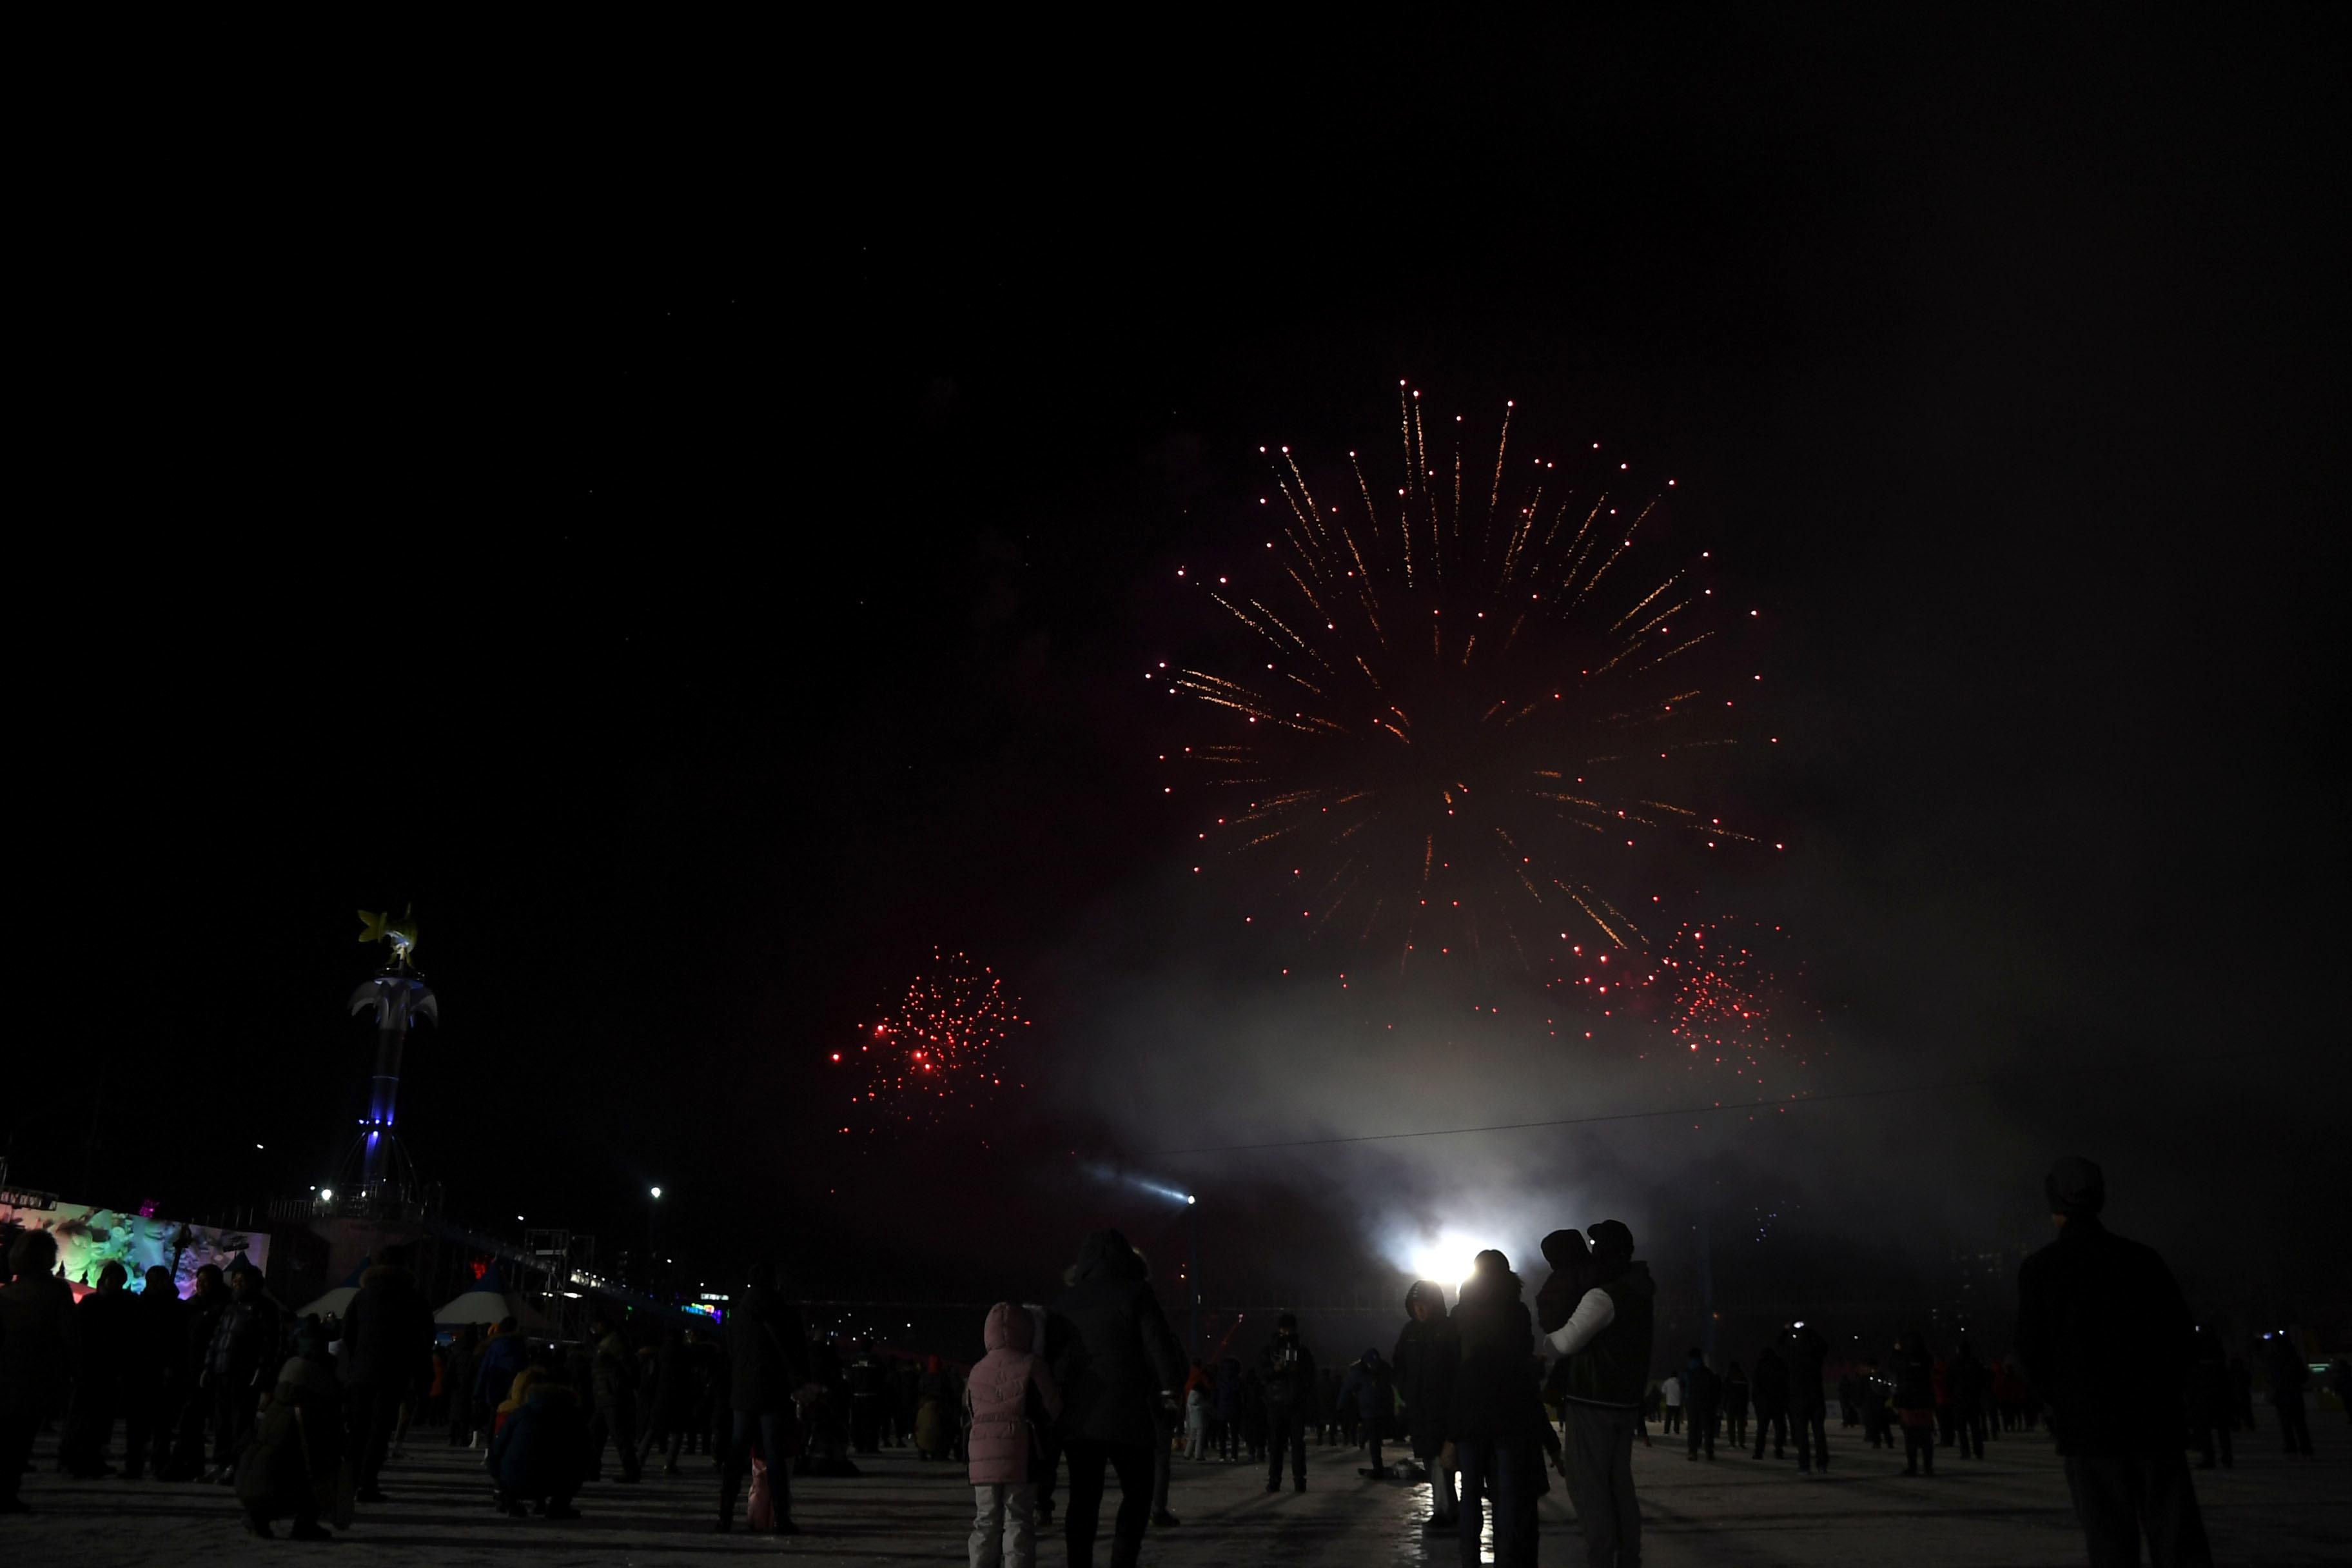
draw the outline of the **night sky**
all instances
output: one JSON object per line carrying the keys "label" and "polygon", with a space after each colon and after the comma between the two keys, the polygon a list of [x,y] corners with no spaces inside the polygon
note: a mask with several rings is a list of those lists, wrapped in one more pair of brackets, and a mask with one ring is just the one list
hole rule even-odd
{"label": "night sky", "polygon": [[[2107,1163],[2116,1227],[2160,1244],[2216,1309],[2284,1313],[2347,1296],[2341,730],[2347,90],[2343,14],[2321,8],[2192,18],[1732,19],[1398,37],[1097,40],[1094,67],[950,38],[885,63],[875,42],[673,118],[618,91],[314,152],[185,205],[188,259],[134,274],[77,377],[110,408],[104,457],[56,502],[48,572],[23,577],[37,818],[39,967],[64,972],[20,1020],[2,1134],[16,1177],[82,1201],[212,1210],[323,1180],[359,1105],[371,1041],[341,1003],[373,964],[352,911],[414,902],[446,1022],[411,1047],[402,1121],[455,1215],[640,1235],[646,1184],[673,1194],[664,1241],[714,1272],[773,1246],[812,1293],[1034,1298],[1087,1226],[1116,1219],[1156,1248],[1180,1235],[1155,1199],[1080,1173],[1099,1160],[1207,1194],[1231,1225],[1211,1293],[1307,1300],[1395,1278],[1389,1231],[1493,1215],[1504,1244],[1622,1213],[1652,1249],[1702,1220],[1722,1237],[1784,1202],[1776,1244],[1827,1259],[1883,1253],[1926,1279],[1953,1248],[2036,1243],[2042,1166],[2071,1151]],[[1790,852],[1702,892],[1793,932],[1822,1019],[1815,1092],[2002,1077],[2003,1083],[1736,1119],[1203,1158],[1153,1152],[1687,1104],[1715,1087],[1463,1016],[1472,992],[1520,1016],[1524,980],[1348,992],[1234,926],[1239,889],[1188,881],[1189,818],[1154,770],[1174,726],[1136,674],[1200,626],[1171,571],[1248,535],[1265,441],[1331,455],[1385,436],[1398,379],[1488,426],[1507,397],[1536,442],[1601,438],[1678,475],[1682,510],[1770,622],[1768,712],[1783,742],[1729,786]],[[947,1128],[845,1141],[835,1050],[943,945],[986,959],[1028,1003],[1023,1094]]]}

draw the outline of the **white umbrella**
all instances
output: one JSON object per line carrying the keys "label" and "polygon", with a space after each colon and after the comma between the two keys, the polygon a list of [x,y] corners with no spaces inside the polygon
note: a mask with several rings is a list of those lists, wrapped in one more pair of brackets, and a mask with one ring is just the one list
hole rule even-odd
{"label": "white umbrella", "polygon": [[345,1312],[353,1298],[358,1294],[358,1287],[345,1284],[331,1289],[301,1309],[296,1316],[316,1315],[321,1318],[339,1318]]}

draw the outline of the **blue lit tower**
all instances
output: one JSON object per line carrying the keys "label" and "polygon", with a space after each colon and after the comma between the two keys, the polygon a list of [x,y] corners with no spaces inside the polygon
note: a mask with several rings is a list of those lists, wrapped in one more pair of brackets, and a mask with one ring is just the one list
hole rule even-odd
{"label": "blue lit tower", "polygon": [[402,1058],[406,1037],[418,1016],[437,1023],[437,996],[408,961],[416,939],[413,917],[392,922],[387,916],[362,911],[363,942],[384,940],[392,944],[392,958],[383,970],[354,990],[349,1006],[353,1016],[373,1009],[377,1027],[376,1059],[356,1158],[359,1183],[352,1195],[372,1204],[407,1204],[415,1201],[414,1173],[394,1133]]}

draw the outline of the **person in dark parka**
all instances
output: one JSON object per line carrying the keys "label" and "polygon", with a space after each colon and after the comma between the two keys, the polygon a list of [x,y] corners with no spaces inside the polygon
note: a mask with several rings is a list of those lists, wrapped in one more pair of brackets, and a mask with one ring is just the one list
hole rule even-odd
{"label": "person in dark parka", "polygon": [[219,1315],[207,1353],[206,1375],[212,1398],[214,1480],[233,1481],[233,1465],[239,1447],[253,1428],[258,1403],[281,1366],[282,1340],[279,1308],[266,1293],[260,1271],[241,1259],[228,1271],[229,1295]]}
{"label": "person in dark parka", "polygon": [[510,1395],[515,1379],[530,1363],[527,1341],[515,1317],[502,1319],[478,1355],[473,1374],[473,1399],[478,1432],[486,1433],[494,1428],[496,1412]]}
{"label": "person in dark parka", "polygon": [[592,1373],[594,1402],[588,1434],[591,1479],[599,1479],[604,1448],[609,1441],[615,1450],[621,1484],[636,1484],[640,1479],[638,1437],[638,1382],[636,1358],[629,1343],[625,1325],[616,1310],[597,1337]]}
{"label": "person in dark parka", "polygon": [[133,1479],[142,1478],[151,1458],[158,1479],[168,1471],[180,1401],[184,1397],[187,1309],[177,1294],[170,1269],[159,1265],[147,1268],[133,1315],[133,1344],[124,1387],[126,1434],[125,1477]]}
{"label": "person in dark parka", "polygon": [[1987,1429],[1984,1406],[1989,1380],[1985,1368],[1964,1339],[1947,1363],[1946,1381],[1960,1458],[1984,1458]]}
{"label": "person in dark parka", "polygon": [[59,1468],[79,1479],[96,1479],[114,1472],[104,1458],[115,1421],[121,1409],[125,1385],[136,1343],[136,1298],[127,1291],[127,1268],[118,1261],[102,1267],[96,1289],[83,1298],[75,1309],[76,1349],[74,1394],[59,1449]]}
{"label": "person in dark parka", "polygon": [[1388,1479],[1391,1473],[1383,1464],[1382,1443],[1394,1411],[1393,1371],[1374,1348],[1370,1348],[1349,1367],[1341,1387],[1340,1399],[1353,1401],[1363,1423],[1370,1466],[1363,1473],[1374,1479]]}
{"label": "person in dark parka", "polygon": [[428,1381],[435,1331],[431,1306],[407,1268],[388,1260],[368,1268],[342,1319],[341,1373],[358,1501],[382,1501],[378,1482],[402,1402]]}
{"label": "person in dark parka", "polygon": [[1918,1331],[1913,1331],[1897,1347],[1893,1361],[1893,1387],[1891,1402],[1903,1432],[1906,1463],[1905,1474],[1933,1476],[1937,1433],[1933,1361]]}
{"label": "person in dark parka", "polygon": [[1769,1436],[1775,1458],[1784,1458],[1788,1422],[1790,1376],[1788,1363],[1778,1349],[1769,1343],[1758,1353],[1750,1384],[1756,1421],[1756,1442],[1751,1458],[1761,1460]]}
{"label": "person in dark parka", "polygon": [[2278,1413],[2284,1453],[2290,1457],[2312,1457],[2313,1451],[2305,1403],[2310,1375],[2305,1359],[2289,1330],[2277,1331],[2270,1355],[2270,1401]]}
{"label": "person in dark parka", "polygon": [[1828,1346],[1811,1326],[1801,1322],[1794,1324],[1783,1338],[1789,1374],[1788,1409],[1790,1428],[1796,1446],[1799,1473],[1811,1474],[1817,1465],[1825,1472],[1829,1462],[1825,1433],[1824,1365]]}
{"label": "person in dark parka", "polygon": [[335,1509],[346,1445],[341,1392],[323,1331],[312,1316],[295,1331],[294,1355],[281,1364],[259,1410],[251,1441],[241,1449],[236,1465],[235,1489],[248,1532],[270,1539],[272,1520],[290,1517],[293,1540],[329,1541],[333,1536],[318,1521]]}
{"label": "person in dark parka", "polygon": [[1749,1381],[1737,1360],[1730,1362],[1722,1381],[1720,1395],[1725,1438],[1733,1448],[1744,1448],[1750,1395]]}
{"label": "person in dark parka", "polygon": [[1707,1366],[1700,1348],[1691,1347],[1681,1376],[1684,1389],[1686,1458],[1696,1461],[1703,1451],[1707,1461],[1713,1461],[1717,1423],[1722,1398],[1722,1378]]}
{"label": "person in dark parka", "polygon": [[730,1434],[722,1465],[719,1531],[731,1530],[738,1492],[747,1471],[755,1436],[768,1468],[777,1533],[799,1533],[790,1515],[789,1465],[794,1391],[811,1379],[811,1365],[802,1316],[779,1290],[773,1265],[763,1260],[749,1269],[747,1292],[730,1310],[725,1327],[730,1377]]}
{"label": "person in dark parka", "polygon": [[15,1279],[0,1290],[0,1514],[30,1511],[18,1494],[22,1470],[39,1426],[64,1401],[76,1337],[71,1288],[55,1275],[57,1248],[54,1237],[45,1231],[28,1231],[17,1237],[8,1254]]}
{"label": "person in dark parka", "polygon": [[196,1270],[192,1295],[185,1300],[182,1343],[177,1375],[179,1393],[177,1420],[169,1468],[160,1473],[160,1479],[174,1481],[194,1480],[205,1471],[206,1436],[213,1409],[213,1393],[209,1373],[209,1351],[222,1314],[230,1298],[221,1268],[207,1263]]}
{"label": "person in dark parka", "polygon": [[2217,1438],[2220,1466],[2233,1468],[2234,1456],[2231,1431],[2231,1393],[2225,1354],[2217,1327],[2201,1323],[2196,1328],[2189,1397],[2192,1437],[2202,1453],[2197,1468],[2215,1468]]}
{"label": "person in dark parka", "polygon": [[1130,1568],[1138,1562],[1150,1507],[1155,1402],[1182,1386],[1185,1356],[1146,1277],[1144,1265],[1120,1232],[1106,1228],[1088,1235],[1065,1279],[1067,1287],[1047,1313],[1046,1359],[1065,1403],[1059,1424],[1068,1479],[1065,1528],[1070,1568],[1091,1568],[1107,1470],[1116,1471],[1122,1495],[1113,1534],[1112,1568]]}
{"label": "person in dark parka", "polygon": [[501,1509],[509,1515],[523,1516],[535,1502],[543,1517],[561,1521],[579,1517],[572,1503],[585,1477],[588,1430],[575,1390],[551,1375],[533,1381],[521,1405],[509,1415],[492,1439],[487,1458]]}
{"label": "person in dark parka", "polygon": [[[1278,1492],[1284,1458],[1290,1456],[1296,1491],[1305,1490],[1305,1427],[1318,1395],[1318,1375],[1313,1355],[1302,1341],[1295,1315],[1286,1312],[1277,1317],[1276,1333],[1264,1355],[1259,1372],[1260,1407],[1257,1430],[1263,1428],[1268,1466],[1267,1492]],[[1349,1398],[1344,1383],[1339,1399],[1343,1425],[1354,1429],[1363,1418],[1364,1401]]]}
{"label": "person in dark parka", "polygon": [[1536,1549],[1536,1496],[1540,1484],[1536,1430],[1544,1421],[1537,1384],[1532,1380],[1533,1322],[1523,1298],[1524,1285],[1503,1253],[1490,1249],[1478,1254],[1452,1315],[1461,1349],[1446,1422],[1447,1445],[1438,1462],[1459,1469],[1456,1537],[1461,1563],[1470,1568],[1480,1563],[1486,1504],[1491,1507],[1496,1564],[1531,1564]]}
{"label": "person in dark parka", "polygon": [[1399,1337],[1392,1357],[1395,1388],[1404,1403],[1406,1431],[1412,1453],[1430,1472],[1431,1507],[1425,1531],[1435,1535],[1454,1527],[1456,1504],[1453,1468],[1436,1462],[1444,1447],[1453,1384],[1461,1358],[1458,1334],[1448,1315],[1442,1287],[1426,1280],[1414,1282],[1405,1298],[1408,1321]]}
{"label": "person in dark parka", "polygon": [[2105,1198],[2103,1172],[2087,1159],[2059,1160],[2045,1178],[2045,1191],[2059,1236],[2026,1259],[2021,1269],[2017,1351],[2033,1392],[2045,1403],[2093,1563],[2136,1561],[2142,1532],[2157,1568],[2210,1564],[2211,1556],[2183,1453],[2186,1426],[2183,1395],[2193,1343],[2193,1321],[2171,1272],[2153,1249],[2113,1235],[2098,1219]]}
{"label": "person in dark parka", "polygon": [[442,1381],[446,1394],[447,1446],[461,1448],[472,1443],[477,1427],[474,1386],[480,1353],[480,1336],[477,1326],[469,1324],[459,1328],[448,1350]]}
{"label": "person in dark parka", "polygon": [[1640,1561],[1640,1511],[1633,1483],[1631,1450],[1654,1349],[1655,1287],[1646,1264],[1634,1260],[1633,1233],[1621,1220],[1596,1224],[1589,1233],[1592,1253],[1588,1289],[1563,1326],[1546,1337],[1552,1350],[1568,1363],[1559,1379],[1566,1432],[1568,1484],[1592,1568],[1630,1568]]}

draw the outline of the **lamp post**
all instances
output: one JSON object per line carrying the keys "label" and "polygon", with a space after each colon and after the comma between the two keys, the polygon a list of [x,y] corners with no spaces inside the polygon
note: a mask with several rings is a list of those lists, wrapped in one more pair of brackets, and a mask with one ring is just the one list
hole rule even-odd
{"label": "lamp post", "polygon": [[648,1206],[648,1238],[646,1279],[649,1289],[655,1279],[655,1267],[657,1260],[657,1221],[659,1202],[663,1194],[663,1188],[657,1184],[649,1188],[650,1195]]}
{"label": "lamp post", "polygon": [[1187,1275],[1189,1300],[1188,1333],[1190,1343],[1188,1359],[1197,1361],[1202,1353],[1200,1317],[1202,1302],[1202,1290],[1200,1278],[1200,1213],[1197,1195],[1187,1194],[1185,1200],[1188,1214],[1189,1254]]}

